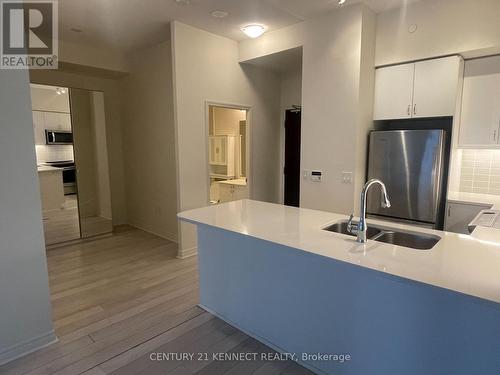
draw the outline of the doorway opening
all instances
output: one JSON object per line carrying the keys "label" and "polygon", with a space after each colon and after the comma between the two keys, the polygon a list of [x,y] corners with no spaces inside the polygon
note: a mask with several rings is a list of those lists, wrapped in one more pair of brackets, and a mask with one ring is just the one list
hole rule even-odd
{"label": "doorway opening", "polygon": [[284,204],[290,206],[299,207],[300,203],[300,163],[301,141],[301,110],[299,108],[285,110],[285,145],[284,168]]}
{"label": "doorway opening", "polygon": [[104,96],[102,92],[35,84],[30,84],[31,95],[36,158],[40,188],[44,233],[46,246],[58,244],[112,232],[111,204],[104,113]]}
{"label": "doorway opening", "polygon": [[215,204],[249,198],[249,163],[250,159],[249,150],[249,108],[209,104],[208,109],[208,162],[209,184],[209,204]]}

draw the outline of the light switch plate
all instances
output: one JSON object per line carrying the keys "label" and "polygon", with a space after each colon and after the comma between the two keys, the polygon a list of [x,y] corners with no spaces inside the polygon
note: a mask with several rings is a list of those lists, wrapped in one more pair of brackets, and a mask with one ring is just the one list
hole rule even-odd
{"label": "light switch plate", "polygon": [[342,172],[342,183],[345,184],[352,184],[352,172]]}
{"label": "light switch plate", "polygon": [[322,180],[322,171],[313,170],[312,172],[311,170],[311,181],[316,182],[321,182]]}

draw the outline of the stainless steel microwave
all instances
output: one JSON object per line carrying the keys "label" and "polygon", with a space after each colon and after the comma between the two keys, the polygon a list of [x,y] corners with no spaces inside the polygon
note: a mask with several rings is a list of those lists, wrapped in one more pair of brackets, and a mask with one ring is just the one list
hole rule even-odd
{"label": "stainless steel microwave", "polygon": [[46,142],[47,145],[56,145],[73,144],[73,136],[71,131],[51,130],[47,130],[46,128],[45,132]]}

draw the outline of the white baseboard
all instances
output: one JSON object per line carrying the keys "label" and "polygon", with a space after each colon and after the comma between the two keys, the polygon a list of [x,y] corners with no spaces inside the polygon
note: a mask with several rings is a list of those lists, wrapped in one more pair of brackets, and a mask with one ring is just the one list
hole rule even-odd
{"label": "white baseboard", "polygon": [[19,344],[15,345],[0,352],[0,365],[7,363],[50,345],[58,341],[57,335],[56,337],[54,330],[47,333],[28,340]]}
{"label": "white baseboard", "polygon": [[178,255],[177,256],[178,259],[184,259],[197,255],[197,247],[194,247],[180,251]]}
{"label": "white baseboard", "polygon": [[129,225],[135,228],[154,235],[168,240],[175,243],[178,243],[177,236],[173,235],[175,234],[167,233],[166,235],[164,234],[160,234],[150,230],[144,228],[139,225],[131,223],[127,223],[127,225]]}

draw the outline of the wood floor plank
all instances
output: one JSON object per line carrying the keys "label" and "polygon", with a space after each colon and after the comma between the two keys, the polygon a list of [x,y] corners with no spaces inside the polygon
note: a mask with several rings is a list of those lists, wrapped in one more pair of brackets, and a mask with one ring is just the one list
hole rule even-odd
{"label": "wood floor plank", "polygon": [[[199,299],[197,265],[197,258],[176,259],[176,244],[148,233],[129,227],[125,227],[111,236],[71,244],[46,251],[47,258],[54,324],[59,342],[0,367],[0,375],[52,375],[157,374],[193,375],[220,374],[254,373],[260,375],[286,373],[307,374],[311,372],[293,363],[221,361],[214,361],[210,354],[215,353],[271,350],[226,323],[197,307]],[[207,353],[209,360],[200,361],[196,360],[152,361],[150,357],[151,352],[198,353]]]}
{"label": "wood floor plank", "polygon": [[185,333],[202,325],[208,321],[214,318],[211,314],[203,313],[188,321],[170,330],[127,351],[103,363],[99,366],[105,373],[109,374],[146,355],[167,343],[172,341]]}
{"label": "wood floor plank", "polygon": [[[161,353],[191,353],[195,354],[204,352],[213,345],[237,332],[235,329],[219,319],[214,319],[195,329],[192,330],[172,341],[157,348],[155,351]],[[145,374],[162,372],[167,373],[173,370],[180,365],[187,366],[190,362],[179,359],[156,361],[152,361],[147,354],[122,369],[112,374],[126,375]]]}
{"label": "wood floor plank", "polygon": [[100,364],[126,351],[130,348],[138,345],[155,337],[184,322],[185,321],[202,313],[197,309],[193,308],[170,319],[166,320],[161,324],[144,331],[139,332],[124,338],[120,335],[119,337],[110,337],[107,341],[96,342],[86,347],[79,351],[67,355],[36,369],[28,374],[33,375],[45,375],[54,374],[61,375],[65,374],[70,375],[79,374]]}
{"label": "wood floor plank", "polygon": [[[194,372],[197,375],[214,375],[223,374],[230,370],[241,362],[235,359],[229,359],[227,360],[223,360],[213,361],[207,365],[198,370]],[[255,341],[251,338],[246,338],[243,342],[236,346],[232,349],[227,351],[228,354],[239,353],[245,354],[246,353],[252,353],[256,348]]]}

